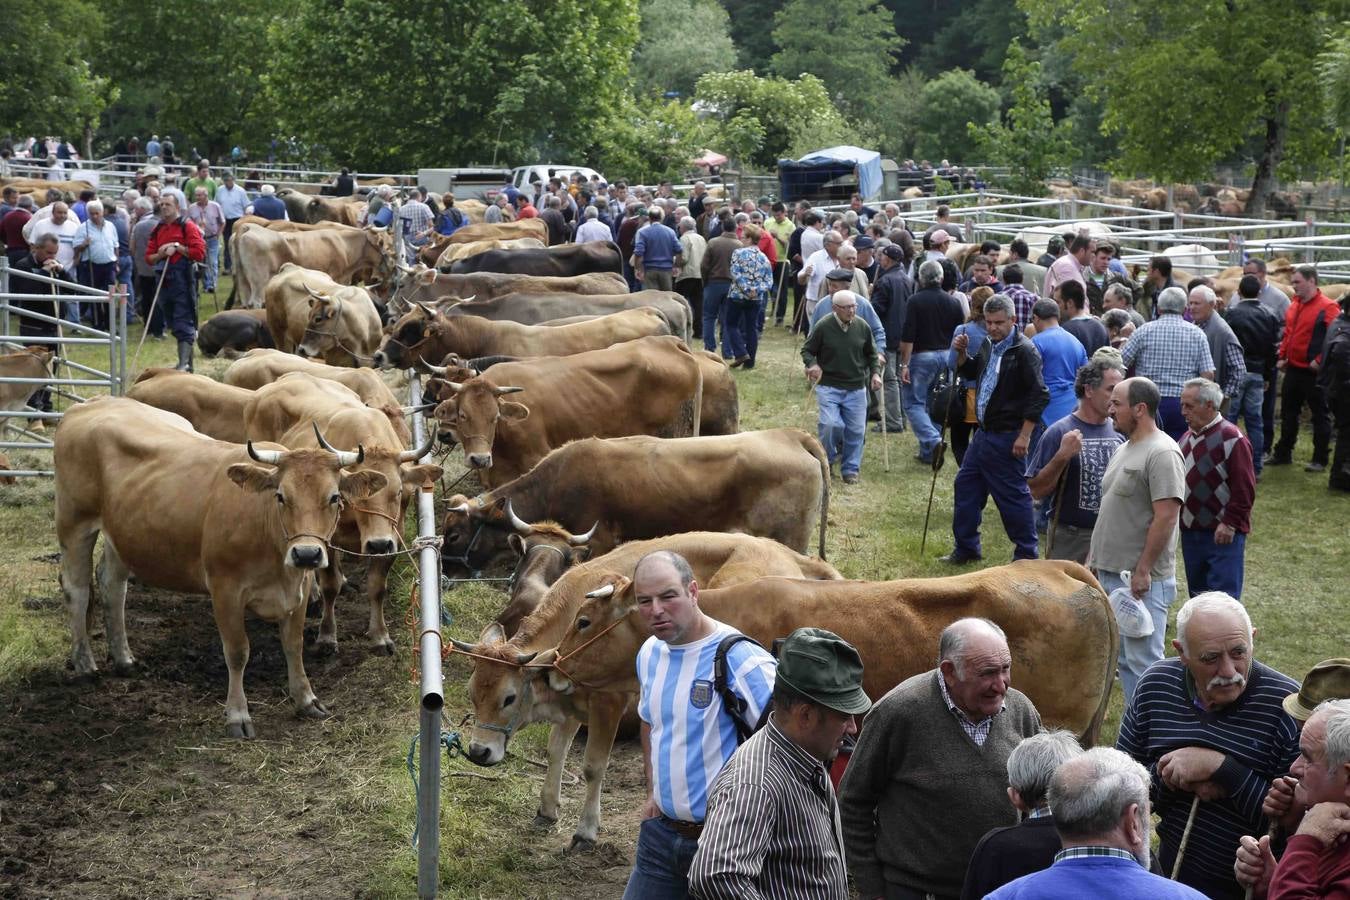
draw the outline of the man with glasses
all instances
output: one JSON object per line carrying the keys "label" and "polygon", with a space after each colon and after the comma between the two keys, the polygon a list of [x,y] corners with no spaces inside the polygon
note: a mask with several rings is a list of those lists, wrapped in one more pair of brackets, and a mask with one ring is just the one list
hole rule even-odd
{"label": "man with glasses", "polygon": [[865,322],[857,322],[858,297],[851,291],[839,290],[831,298],[833,314],[821,319],[811,330],[803,346],[802,355],[808,380],[814,384],[819,408],[818,431],[833,470],[837,462],[845,484],[857,484],[864,442],[868,387],[873,393],[881,389],[881,365],[872,329]]}
{"label": "man with glasses", "polygon": [[808,321],[812,318],[817,304],[824,296],[825,277],[827,273],[839,267],[838,253],[845,240],[837,231],[829,230],[824,233],[822,247],[809,256],[797,277],[799,283],[805,284],[806,316]]}
{"label": "man with glasses", "polygon": [[146,260],[162,270],[159,304],[163,309],[165,322],[176,337],[178,346],[178,370],[193,371],[193,343],[196,337],[197,321],[195,282],[192,272],[192,263],[202,263],[206,257],[206,244],[198,226],[181,214],[177,198],[165,193],[160,204],[160,223],[150,235],[145,252]]}

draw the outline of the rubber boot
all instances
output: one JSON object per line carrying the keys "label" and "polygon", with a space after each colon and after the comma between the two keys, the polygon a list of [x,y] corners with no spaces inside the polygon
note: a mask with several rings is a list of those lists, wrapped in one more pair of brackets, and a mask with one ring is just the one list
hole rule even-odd
{"label": "rubber boot", "polygon": [[178,339],[178,363],[175,368],[180,371],[193,372],[193,342],[189,340]]}

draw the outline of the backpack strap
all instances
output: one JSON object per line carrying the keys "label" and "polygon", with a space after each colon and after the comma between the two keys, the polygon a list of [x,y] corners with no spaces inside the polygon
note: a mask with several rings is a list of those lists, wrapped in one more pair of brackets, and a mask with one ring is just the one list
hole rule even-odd
{"label": "backpack strap", "polygon": [[717,646],[714,657],[714,690],[722,698],[723,706],[730,716],[737,733],[737,744],[742,743],[763,726],[772,704],[767,704],[759,720],[752,724],[746,718],[748,703],[730,688],[727,661],[731,648],[738,643],[747,642],[763,649],[762,645],[747,635],[737,633],[725,636]]}

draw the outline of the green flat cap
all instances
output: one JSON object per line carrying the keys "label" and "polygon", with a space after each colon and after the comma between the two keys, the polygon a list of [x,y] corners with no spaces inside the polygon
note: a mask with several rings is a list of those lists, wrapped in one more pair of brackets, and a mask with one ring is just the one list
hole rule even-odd
{"label": "green flat cap", "polygon": [[1292,717],[1301,722],[1306,721],[1318,705],[1325,700],[1350,698],[1350,658],[1334,658],[1318,663],[1306,676],[1299,691],[1286,697],[1283,703],[1285,711]]}
{"label": "green flat cap", "polygon": [[820,705],[847,714],[864,714],[871,708],[871,702],[862,688],[863,664],[856,649],[833,632],[817,628],[799,628],[787,638],[780,651],[776,678]]}

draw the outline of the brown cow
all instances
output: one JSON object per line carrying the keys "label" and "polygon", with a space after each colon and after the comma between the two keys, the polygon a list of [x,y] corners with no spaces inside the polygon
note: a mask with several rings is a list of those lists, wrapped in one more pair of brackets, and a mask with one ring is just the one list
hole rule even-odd
{"label": "brown cow", "polygon": [[585,754],[586,799],[581,820],[572,840],[572,847],[587,847],[595,841],[599,825],[601,787],[609,753],[628,698],[621,694],[572,697],[552,692],[540,669],[524,668],[539,652],[557,646],[587,592],[606,577],[630,576],[639,558],[656,549],[670,550],[686,557],[700,585],[728,586],[770,574],[810,578],[838,579],[838,573],[825,563],[798,554],[771,540],[738,534],[691,532],[653,540],[630,542],[605,555],[566,571],[535,610],[527,616],[509,642],[498,624],[489,625],[476,644],[452,642],[458,651],[474,654],[468,692],[477,716],[467,754],[474,763],[490,767],[503,759],[509,739],[517,729],[533,722],[547,721],[553,724],[549,742],[549,765],[535,822],[541,826],[557,822],[563,760],[582,722],[589,724]]}
{"label": "brown cow", "polygon": [[271,383],[289,372],[301,371],[342,384],[359,396],[365,404],[385,414],[404,445],[411,441],[411,435],[398,400],[378,372],[368,368],[358,369],[330,366],[276,350],[257,349],[247,353],[228,367],[221,378],[225,384],[252,390]]}
{"label": "brown cow", "polygon": [[431,303],[448,297],[488,299],[512,293],[616,294],[626,292],[629,288],[620,273],[590,273],[578,276],[560,277],[537,276],[484,272],[465,275],[445,274],[424,266],[400,267],[397,287],[390,299],[390,307],[405,311],[408,306],[417,302]]}
{"label": "brown cow", "polygon": [[449,300],[435,305],[438,310],[449,315],[471,315],[496,321],[512,321],[528,325],[555,322],[560,318],[578,315],[606,315],[623,310],[648,306],[659,310],[668,322],[672,333],[689,343],[692,332],[692,311],[687,300],[675,291],[643,290],[636,292],[619,292],[603,294],[589,294],[516,292],[488,299]]}
{"label": "brown cow", "polygon": [[317,358],[332,366],[369,366],[382,338],[380,316],[368,291],[364,287],[341,285],[322,272],[286,262],[268,282],[264,292],[268,326],[278,349],[310,358]]}
{"label": "brown cow", "polygon": [[154,367],[143,371],[126,393],[127,397],[183,417],[199,432],[217,440],[243,444],[251,436],[245,431],[244,408],[254,396],[253,391],[221,383],[211,378],[170,368]]}
{"label": "brown cow", "polygon": [[364,453],[246,447],[206,438],[180,417],[125,398],[100,397],[67,411],[54,440],[56,530],[61,551],[60,581],[67,598],[75,673],[86,676],[97,671],[88,633],[94,546],[101,532],[105,541],[99,580],[109,651],[117,671],[130,671],[135,664],[126,636],[125,601],[128,577],[170,591],[210,595],[228,670],[227,725],[230,736],[251,738],[255,735],[242,682],[250,648],[244,622],[247,611],[279,624],[288,672],[288,692],[299,715],[323,719],[331,714],[316,698],[303,666],[304,619],[311,575],[328,564],[327,542],[342,503],[360,502],[383,487],[384,475],[360,467]]}
{"label": "brown cow", "polygon": [[[52,377],[53,348],[45,345],[30,345],[19,351],[0,355],[0,376],[11,378],[47,379]],[[22,411],[27,408],[26,401],[43,386],[38,383],[24,383],[0,383],[0,435],[3,435],[9,417],[4,415],[4,411]]]}
{"label": "brown cow", "polygon": [[[1046,723],[1075,730],[1086,748],[1096,743],[1115,677],[1118,636],[1115,620],[1101,587],[1084,567],[1066,561],[1030,560],[951,577],[880,582],[817,581],[771,576],[699,590],[699,606],[708,616],[731,625],[766,646],[802,626],[828,627],[856,646],[864,662],[864,690],[876,701],[906,678],[933,668],[933,652],[943,628],[960,617],[977,616],[991,619],[1004,629],[1014,656],[1017,687],[1031,698]],[[580,606],[555,650],[539,646],[556,634],[557,620],[568,617],[573,610],[546,601],[509,643],[498,645],[496,657],[529,657],[533,667],[547,666],[547,693],[533,680],[533,699],[568,697],[581,709],[599,702],[614,708],[614,693],[631,698],[638,691],[635,662],[639,648],[651,635],[636,611],[630,573],[602,576]],[[480,723],[492,723],[501,712],[490,704],[491,690],[471,691]],[[468,756],[491,754],[494,742],[475,729]],[[528,631],[549,637],[519,638]]]}
{"label": "brown cow", "polygon": [[255,309],[263,304],[265,284],[288,262],[324,272],[338,284],[352,284],[358,274],[373,273],[376,280],[392,279],[396,263],[391,236],[386,232],[376,229],[325,228],[301,232],[279,232],[272,229],[250,226],[236,231],[235,246],[236,278],[229,305],[233,304],[236,292],[241,306]]}
{"label": "brown cow", "polygon": [[612,344],[647,336],[669,334],[671,329],[664,315],[658,309],[647,307],[621,311],[586,322],[556,327],[525,325],[508,321],[493,321],[471,316],[446,316],[427,306],[420,304],[394,324],[374,357],[375,366],[383,368],[409,368],[421,362],[435,362],[452,353],[465,357],[497,355],[517,356],[568,355],[607,347]]}
{"label": "brown cow", "polygon": [[356,227],[360,225],[360,218],[366,204],[358,198],[338,198],[322,196],[311,197],[306,206],[308,222],[315,224],[329,222]]}
{"label": "brown cow", "polygon": [[820,557],[824,558],[829,491],[828,461],[817,439],[797,429],[784,428],[725,436],[669,439],[646,436],[577,440],[551,452],[525,475],[470,500],[462,495],[451,497],[445,521],[442,560],[449,569],[478,571],[511,552],[506,537],[514,528],[507,506],[523,521],[552,520],[576,534],[599,523],[590,542],[595,553],[604,553],[623,542],[680,533],[691,526],[770,537],[800,552],[806,552],[818,512]]}
{"label": "brown cow", "polygon": [[699,412],[702,406],[702,375],[700,363],[677,337],[646,337],[575,355],[539,357],[494,365],[484,374],[461,382],[441,381],[436,395],[446,397],[435,409],[442,444],[462,444],[466,461],[486,488],[498,487],[530,470],[552,450],[574,440],[589,437],[617,437],[636,434],[675,438],[699,435]]}
{"label": "brown cow", "polygon": [[[364,405],[356,394],[340,384],[295,371],[252,393],[244,411],[244,427],[251,438],[275,441],[293,449],[319,446],[320,432],[340,443],[366,447],[365,465],[382,476],[382,487],[372,489],[362,503],[342,507],[331,545],[350,554],[370,556],[366,582],[369,604],[368,638],[373,651],[392,655],[395,646],[389,635],[383,611],[387,580],[401,537],[401,526],[408,503],[421,486],[440,477],[442,470],[439,465],[414,465],[430,451],[431,440],[421,449],[406,450],[383,414]],[[316,647],[322,652],[337,652],[335,601],[345,581],[340,569],[339,554],[333,554],[317,576],[325,603]]]}
{"label": "brown cow", "polygon": [[531,218],[511,222],[470,224],[459,229],[449,236],[447,244],[466,244],[484,240],[507,240],[526,237],[534,238],[543,242],[547,242],[547,227],[543,220],[536,218]]}

